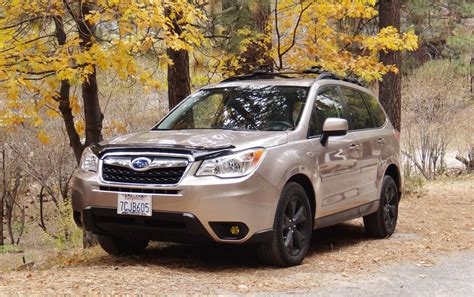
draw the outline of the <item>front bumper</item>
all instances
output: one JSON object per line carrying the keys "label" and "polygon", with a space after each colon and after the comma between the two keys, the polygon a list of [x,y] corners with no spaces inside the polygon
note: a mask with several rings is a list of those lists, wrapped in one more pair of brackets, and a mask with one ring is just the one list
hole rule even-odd
{"label": "front bumper", "polygon": [[[192,175],[185,176],[178,186],[170,187],[150,187],[110,185],[99,180],[98,174],[76,171],[73,182],[73,208],[77,222],[87,230],[100,234],[110,234],[118,237],[135,238],[142,238],[161,241],[180,242],[197,242],[210,241],[228,243],[249,243],[268,239],[268,235],[272,228],[279,195],[278,190],[257,172],[249,176],[235,179],[223,179],[215,177],[196,177]],[[138,191],[144,189],[149,192],[153,191],[153,216],[148,218],[122,215],[116,215],[118,193],[125,191]],[[212,222],[241,222],[249,229],[245,236],[239,239],[229,239],[218,235],[212,227]]]}
{"label": "front bumper", "polygon": [[[96,234],[100,234],[113,235],[119,238],[135,240],[139,239],[146,240],[152,240],[165,242],[196,243],[202,244],[211,243],[215,241],[210,235],[197,218],[192,215],[185,213],[153,212],[152,217],[125,216],[116,214],[116,209],[98,208],[86,208],[80,213],[75,211],[75,219],[77,224]],[[250,244],[264,242],[270,240],[272,235],[272,230],[267,230],[262,232],[257,232],[248,239],[244,244]]]}

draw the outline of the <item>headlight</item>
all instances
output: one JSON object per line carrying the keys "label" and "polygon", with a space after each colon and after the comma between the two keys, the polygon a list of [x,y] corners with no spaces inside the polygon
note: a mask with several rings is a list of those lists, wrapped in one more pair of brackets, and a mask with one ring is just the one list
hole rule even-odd
{"label": "headlight", "polygon": [[81,159],[80,164],[80,168],[85,172],[97,172],[98,164],[98,158],[92,151],[89,147],[88,147],[84,149]]}
{"label": "headlight", "polygon": [[240,152],[230,155],[212,159],[204,160],[197,172],[195,176],[216,176],[224,178],[239,177],[244,176],[254,171],[258,166],[263,158],[265,150],[261,148],[256,149],[252,149]]}

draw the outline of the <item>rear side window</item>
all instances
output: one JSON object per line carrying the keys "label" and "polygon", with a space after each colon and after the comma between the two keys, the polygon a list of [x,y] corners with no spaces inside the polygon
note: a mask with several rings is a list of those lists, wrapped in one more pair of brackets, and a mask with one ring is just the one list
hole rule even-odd
{"label": "rear side window", "polygon": [[315,136],[321,134],[324,121],[328,118],[344,118],[343,110],[343,106],[340,99],[338,91],[336,87],[326,87],[318,92],[318,94],[312,109],[312,113],[309,125],[309,131],[308,136]]}
{"label": "rear side window", "polygon": [[369,109],[376,127],[381,127],[385,124],[386,120],[386,117],[377,99],[370,95],[365,93],[361,93]]}
{"label": "rear side window", "polygon": [[346,99],[349,115],[349,119],[350,129],[353,130],[373,128],[373,123],[369,113],[369,111],[361,95],[358,91],[349,88],[341,87],[342,93]]}

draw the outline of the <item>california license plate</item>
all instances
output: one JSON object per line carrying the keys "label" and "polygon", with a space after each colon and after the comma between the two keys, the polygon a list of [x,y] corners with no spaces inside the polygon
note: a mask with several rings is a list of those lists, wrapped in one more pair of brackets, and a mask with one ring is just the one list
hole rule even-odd
{"label": "california license plate", "polygon": [[118,194],[118,199],[117,212],[118,214],[127,215],[148,216],[152,216],[152,195],[136,194]]}

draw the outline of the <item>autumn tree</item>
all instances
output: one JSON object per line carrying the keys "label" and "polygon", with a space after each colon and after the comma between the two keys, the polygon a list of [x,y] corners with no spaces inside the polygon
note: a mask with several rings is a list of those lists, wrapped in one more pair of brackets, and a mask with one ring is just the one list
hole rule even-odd
{"label": "autumn tree", "polygon": [[379,60],[379,53],[407,50],[414,50],[417,46],[417,38],[412,32],[401,33],[395,28],[391,26],[382,27],[378,32],[372,32],[367,25],[378,15],[375,0],[351,1],[319,0],[320,1],[290,0],[286,1],[277,1],[277,8],[272,19],[273,27],[276,37],[272,53],[277,69],[298,69],[316,66],[343,75],[354,75],[366,81],[370,81],[379,79],[388,72],[397,72],[396,65],[386,64]]}
{"label": "autumn tree", "polygon": [[[0,0],[0,92],[6,94],[5,108],[0,115],[0,120],[11,129],[18,125],[29,126],[38,130],[38,139],[46,145],[49,141],[47,131],[41,128],[45,118],[60,115],[64,123],[64,127],[76,159],[78,162],[85,147],[102,139],[103,115],[99,99],[99,72],[116,74],[120,79],[140,83],[147,88],[157,88],[163,86],[155,74],[158,67],[172,63],[165,52],[168,47],[176,51],[185,50],[190,51],[201,42],[201,32],[188,24],[204,17],[194,4],[187,0],[158,0],[154,1],[108,0],[85,1],[81,0]],[[83,101],[79,101],[73,90],[79,89]],[[149,64],[150,56],[158,60]],[[176,21],[176,15],[180,15],[180,21]]]}
{"label": "autumn tree", "polygon": [[[400,33],[399,10],[399,0],[382,1],[378,10],[376,0],[347,1],[325,0],[275,0],[273,6],[264,26],[265,30],[256,30],[248,26],[237,31],[243,38],[240,42],[239,53],[220,60],[231,61],[220,65],[222,72],[233,74],[249,72],[247,61],[253,61],[241,53],[251,53],[263,66],[265,61],[273,61],[273,68],[280,70],[299,70],[316,67],[344,76],[355,76],[367,82],[381,80],[381,100],[396,128],[400,130],[400,84],[399,73],[401,52],[405,50],[414,51],[418,46],[418,39],[413,32]],[[374,30],[377,17],[381,18],[379,30]],[[261,49],[256,53],[255,48]]]}
{"label": "autumn tree", "polygon": [[[163,86],[154,74],[159,66],[171,63],[166,53],[166,47],[178,51],[182,49],[190,51],[201,42],[201,33],[189,24],[204,17],[194,4],[186,0],[158,0],[154,1],[110,0],[83,1],[75,0],[18,0],[12,1],[0,0],[0,91],[7,93],[6,110],[0,116],[7,125],[29,124],[40,128],[45,116],[57,114],[62,116],[67,134],[76,158],[78,161],[84,147],[90,144],[101,140],[103,118],[98,94],[100,83],[97,77],[98,71],[115,74],[121,79],[141,83],[147,88],[155,88]],[[47,132],[39,128],[38,137],[44,143],[48,143]],[[72,93],[71,88],[81,88],[82,102]],[[155,57],[158,62],[150,63],[146,60]],[[177,25],[175,18],[179,14],[180,20]],[[165,7],[169,9],[170,13],[165,13]],[[83,120],[80,115],[81,109]]]}
{"label": "autumn tree", "polygon": [[384,74],[391,72],[395,73],[399,70],[396,65],[384,63],[379,59],[380,52],[397,52],[416,49],[418,45],[418,38],[411,32],[402,33],[392,26],[387,26],[377,30],[373,30],[375,21],[379,15],[375,0],[347,1],[325,0],[281,0],[273,2],[263,33],[248,26],[234,31],[242,37],[239,46],[239,53],[218,53],[215,60],[221,63],[217,67],[222,73],[234,74],[244,72],[245,64],[241,54],[257,44],[263,49],[263,56],[258,58],[261,64],[268,60],[272,61],[273,67],[278,70],[300,70],[312,67],[318,67],[345,76],[354,75],[365,81],[380,80]]}

